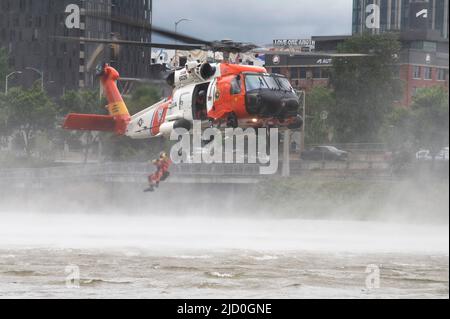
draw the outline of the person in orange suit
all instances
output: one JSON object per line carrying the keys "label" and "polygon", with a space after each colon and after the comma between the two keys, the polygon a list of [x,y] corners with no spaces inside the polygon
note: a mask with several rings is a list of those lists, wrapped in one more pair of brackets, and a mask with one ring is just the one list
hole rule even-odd
{"label": "person in orange suit", "polygon": [[153,192],[155,188],[158,188],[161,181],[165,181],[169,176],[170,174],[169,169],[172,162],[165,152],[161,152],[159,158],[152,161],[152,164],[156,166],[156,171],[148,177],[149,184],[149,188],[144,191],[146,192]]}

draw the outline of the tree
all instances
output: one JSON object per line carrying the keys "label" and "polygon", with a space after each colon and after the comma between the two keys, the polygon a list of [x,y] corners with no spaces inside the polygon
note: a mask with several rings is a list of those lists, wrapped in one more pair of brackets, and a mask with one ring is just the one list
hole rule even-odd
{"label": "tree", "polygon": [[[104,114],[107,112],[100,106],[106,104],[105,101],[100,101],[97,92],[88,90],[76,91],[71,90],[66,92],[59,100],[58,113],[63,117],[70,113],[93,114]],[[60,137],[62,144],[76,145],[81,142],[84,156],[84,162],[87,163],[91,149],[96,145],[100,147],[102,134],[98,132],[70,132],[64,131]]]}
{"label": "tree", "polygon": [[8,55],[6,49],[2,48],[0,48],[0,91],[3,92],[4,92],[5,86],[5,79],[8,74],[10,71],[9,65],[8,62]]}
{"label": "tree", "polygon": [[397,151],[402,149],[412,153],[415,143],[415,137],[413,133],[414,127],[412,120],[412,110],[407,108],[395,107],[386,115],[385,120],[380,131],[380,137],[383,142],[392,150]]}
{"label": "tree", "polygon": [[33,140],[39,132],[45,131],[54,128],[56,113],[56,107],[46,94],[41,90],[40,86],[35,85],[30,89],[25,90],[20,88],[14,88],[9,91],[7,96],[3,97],[3,109],[6,114],[3,119],[6,120],[6,129],[9,134],[16,132],[20,132],[20,137],[23,142],[23,147],[28,157],[32,156],[32,146]]}
{"label": "tree", "polygon": [[131,98],[126,100],[127,106],[131,114],[136,114],[144,109],[149,107],[161,100],[161,95],[159,91],[156,87],[148,86],[140,86],[132,93]]}
{"label": "tree", "polygon": [[366,34],[350,38],[339,46],[338,51],[342,53],[367,53],[368,57],[354,57],[336,58],[334,62],[331,77],[331,85],[335,88],[336,106],[332,111],[330,117],[339,141],[344,142],[373,142],[377,139],[379,130],[387,113],[391,111],[395,100],[401,95],[401,81],[395,77],[395,64],[401,48],[397,36],[393,34],[386,33],[381,35],[372,35]]}
{"label": "tree", "polygon": [[434,154],[449,143],[449,119],[448,92],[442,87],[437,86],[419,90],[414,98],[411,108],[394,108],[387,116],[380,134],[384,141],[394,150],[404,150],[410,152],[414,152],[421,148],[428,149]]}
{"label": "tree", "polygon": [[449,144],[449,98],[448,91],[442,87],[436,86],[434,87],[426,88],[419,90],[413,100],[412,108],[413,132],[418,147],[428,148],[434,153]]}
{"label": "tree", "polygon": [[332,129],[329,124],[329,113],[335,106],[335,99],[333,91],[326,87],[319,86],[314,88],[306,94],[306,108],[307,112],[306,117],[306,132],[305,134],[306,144],[322,144],[330,141],[330,138],[332,134]]}

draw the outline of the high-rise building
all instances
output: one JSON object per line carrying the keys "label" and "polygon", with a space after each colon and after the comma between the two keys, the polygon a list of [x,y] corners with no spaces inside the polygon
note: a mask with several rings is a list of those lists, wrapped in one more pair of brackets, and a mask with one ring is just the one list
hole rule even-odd
{"label": "high-rise building", "polygon": [[449,6],[449,0],[354,0],[353,7],[353,36],[367,32],[375,34],[390,32],[398,33],[402,47],[398,65],[398,75],[404,85],[404,95],[399,104],[405,106],[411,105],[414,96],[419,89],[437,85],[448,88],[449,52],[448,40],[449,18],[448,14]]}
{"label": "high-rise building", "polygon": [[[95,79],[95,68],[98,63],[109,62],[119,69],[122,76],[136,78],[146,77],[150,71],[151,57],[151,49],[134,46],[118,46],[114,45],[64,41],[55,38],[52,36],[65,36],[109,39],[114,38],[139,41],[151,41],[152,0],[129,1],[123,0],[0,0],[0,47],[6,48],[9,53],[11,69],[23,72],[12,80],[19,84],[29,85],[33,82],[43,77],[46,90],[52,94],[59,94],[68,89],[92,88],[98,85]],[[143,27],[131,26],[120,21],[134,21]],[[105,16],[113,19],[104,19]]]}
{"label": "high-rise building", "polygon": [[441,37],[448,39],[449,24],[448,24],[449,0],[353,0],[353,34],[368,32],[376,33],[388,31],[397,31],[426,30],[433,31]]}

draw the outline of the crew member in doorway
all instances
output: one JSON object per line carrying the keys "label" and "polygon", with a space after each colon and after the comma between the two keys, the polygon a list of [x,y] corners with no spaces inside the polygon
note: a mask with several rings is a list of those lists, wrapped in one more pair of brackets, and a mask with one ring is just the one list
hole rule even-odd
{"label": "crew member in doorway", "polygon": [[196,111],[195,118],[201,120],[205,120],[207,115],[206,110],[206,92],[205,90],[201,90],[198,94],[196,100],[195,106]]}

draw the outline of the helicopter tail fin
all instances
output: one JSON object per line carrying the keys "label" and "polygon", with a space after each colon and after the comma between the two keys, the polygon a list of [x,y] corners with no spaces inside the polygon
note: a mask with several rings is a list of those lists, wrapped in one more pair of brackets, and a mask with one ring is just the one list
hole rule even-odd
{"label": "helicopter tail fin", "polygon": [[97,75],[101,77],[101,83],[108,102],[107,109],[109,113],[108,116],[88,114],[69,114],[66,118],[63,127],[69,130],[100,131],[114,132],[119,135],[124,135],[131,118],[126,105],[117,87],[117,81],[120,77],[118,72],[107,64],[103,64],[97,68]]}

